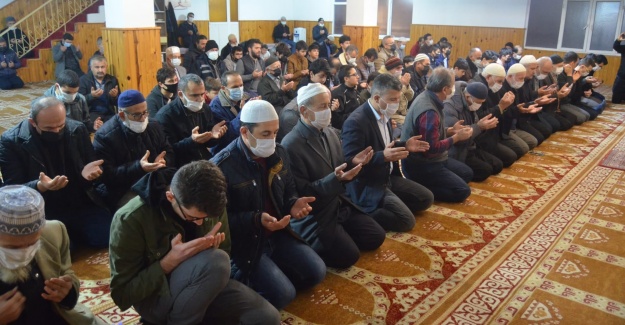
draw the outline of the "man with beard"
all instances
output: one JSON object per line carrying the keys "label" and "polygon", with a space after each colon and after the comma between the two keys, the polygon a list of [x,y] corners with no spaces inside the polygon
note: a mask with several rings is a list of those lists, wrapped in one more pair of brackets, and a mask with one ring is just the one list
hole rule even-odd
{"label": "man with beard", "polygon": [[69,248],[69,239],[65,227],[60,221],[45,221],[44,199],[36,190],[20,185],[11,185],[0,189],[0,251],[0,324],[14,323],[19,324],[98,324],[103,322],[96,319],[89,309],[78,303],[79,289],[79,280],[72,269]]}
{"label": "man with beard", "polygon": [[100,118],[105,122],[116,114],[116,109],[117,99],[119,92],[119,86],[117,78],[107,73],[107,61],[105,57],[101,56],[95,56],[90,59],[90,71],[86,74],[80,77],[80,86],[79,91],[86,99],[88,105],[91,120],[94,121]]}
{"label": "man with beard", "polygon": [[208,38],[204,35],[198,35],[195,41],[195,46],[188,49],[187,53],[184,55],[183,66],[186,70],[188,74],[193,74],[200,75],[200,71],[198,70],[199,66],[196,62],[198,58],[202,56],[206,57],[205,50],[206,46],[208,42]]}
{"label": "man with beard", "polygon": [[244,71],[242,77],[244,84],[244,88],[246,92],[250,92],[257,93],[258,84],[263,76],[263,72],[265,69],[265,61],[260,59],[261,45],[260,40],[256,39],[252,39],[247,41],[248,51],[248,55],[244,56],[242,59],[244,67]]}

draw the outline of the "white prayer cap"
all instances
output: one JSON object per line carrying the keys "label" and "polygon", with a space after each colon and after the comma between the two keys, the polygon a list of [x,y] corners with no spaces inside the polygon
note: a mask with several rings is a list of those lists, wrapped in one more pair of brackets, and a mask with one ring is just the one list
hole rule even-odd
{"label": "white prayer cap", "polygon": [[329,89],[323,85],[319,83],[309,83],[308,85],[300,88],[297,93],[297,102],[298,106],[301,106],[303,102],[319,94],[326,93],[330,93]]}
{"label": "white prayer cap", "polygon": [[486,77],[487,75],[491,75],[497,77],[505,77],[506,75],[505,69],[502,65],[495,63],[491,63],[484,68],[482,72],[482,76]]}
{"label": "white prayer cap", "polygon": [[269,121],[277,120],[279,119],[275,109],[272,104],[264,100],[253,100],[246,103],[243,108],[240,114],[240,118],[241,122],[248,123],[259,123]]}
{"label": "white prayer cap", "polygon": [[526,55],[522,57],[519,63],[524,64],[524,65],[527,64],[537,63],[537,59],[532,55]]}
{"label": "white prayer cap", "polygon": [[33,234],[40,230],[45,224],[45,217],[44,200],[39,192],[29,187],[21,185],[9,185],[0,189],[0,233],[16,236],[23,236]]}
{"label": "white prayer cap", "polygon": [[425,54],[421,53],[419,54],[415,57],[414,62],[419,62],[430,58]]}
{"label": "white prayer cap", "polygon": [[526,69],[524,65],[519,63],[512,65],[509,69],[507,73],[508,75],[512,75],[521,72],[526,72]]}

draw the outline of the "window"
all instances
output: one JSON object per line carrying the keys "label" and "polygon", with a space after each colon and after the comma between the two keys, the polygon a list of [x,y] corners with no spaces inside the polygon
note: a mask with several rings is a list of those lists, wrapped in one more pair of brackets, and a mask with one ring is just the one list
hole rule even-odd
{"label": "window", "polygon": [[346,0],[340,1],[342,0],[335,0],[334,11],[334,21],[332,25],[333,30],[329,32],[333,34],[343,34],[342,28],[346,23]]}
{"label": "window", "polygon": [[553,49],[565,51],[572,50],[580,52],[611,53],[613,42],[621,31],[625,31],[623,7],[623,1],[617,0],[535,0],[530,2],[526,33],[525,46],[531,48]]}

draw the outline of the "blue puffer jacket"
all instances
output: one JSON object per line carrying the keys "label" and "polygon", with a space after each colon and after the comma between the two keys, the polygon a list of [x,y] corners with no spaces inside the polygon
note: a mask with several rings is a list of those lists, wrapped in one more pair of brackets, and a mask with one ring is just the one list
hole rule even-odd
{"label": "blue puffer jacket", "polygon": [[[7,49],[4,53],[0,53],[0,62],[4,62],[7,63],[7,67],[5,68],[0,67],[0,76],[4,77],[16,75],[17,73],[16,69],[21,68],[21,62],[18,57],[16,53],[12,50],[7,48]],[[9,62],[13,62],[14,66],[9,68]]]}
{"label": "blue puffer jacket", "polygon": [[[247,281],[251,272],[253,272],[263,252],[263,248],[269,232],[261,225],[261,213],[266,210],[263,190],[267,182],[271,191],[269,195],[278,215],[273,216],[278,219],[290,214],[290,210],[298,198],[295,182],[290,171],[288,155],[285,149],[277,143],[275,153],[266,159],[268,174],[267,180],[262,178],[261,166],[253,160],[247,147],[240,136],[214,157],[210,161],[220,167],[227,180],[228,192],[228,204],[227,209],[232,239],[231,257],[232,261],[232,275],[243,274],[235,278],[243,283]],[[281,231],[286,231],[301,240],[293,231],[289,225]]]}

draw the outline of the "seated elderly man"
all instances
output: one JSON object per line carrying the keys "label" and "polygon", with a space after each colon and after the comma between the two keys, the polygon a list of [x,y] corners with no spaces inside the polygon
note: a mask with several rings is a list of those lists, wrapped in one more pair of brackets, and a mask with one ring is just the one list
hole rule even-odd
{"label": "seated elderly man", "polygon": [[107,247],[112,214],[106,209],[93,202],[98,201],[92,183],[102,175],[102,160],[96,160],[88,131],[82,123],[67,119],[64,104],[54,97],[42,97],[33,101],[29,118],[3,133],[0,142],[0,164],[5,184],[23,184],[39,191],[46,201],[46,216],[50,219],[62,221],[67,227],[72,241],[98,247]]}
{"label": "seated elderly man", "polygon": [[[491,114],[499,120],[498,127],[485,131],[486,135],[476,138],[477,145],[486,151],[494,155],[502,161],[504,167],[508,167],[525,153],[522,148],[518,147],[515,140],[510,141],[507,137],[502,136],[501,127],[503,121],[504,113],[511,114],[512,112],[506,113],[508,108],[513,104],[515,97],[513,93],[509,92],[500,95],[500,91],[506,76],[506,72],[502,65],[491,63],[485,67],[483,72],[475,77],[474,80],[483,84],[489,88],[487,98],[476,112],[480,119],[485,117]],[[514,146],[514,149],[509,147]]]}
{"label": "seated elderly man", "polygon": [[353,161],[359,154],[368,148],[372,148],[374,152],[373,157],[356,179],[346,184],[350,198],[386,230],[391,231],[410,231],[416,223],[415,213],[429,208],[433,201],[433,195],[427,188],[401,176],[398,166],[396,162],[408,156],[409,152],[422,152],[427,150],[429,145],[417,137],[413,137],[404,142],[395,141],[392,137],[390,117],[397,111],[401,95],[402,85],[399,79],[387,74],[382,74],[374,79],[371,91],[371,98],[357,109],[346,119],[341,133],[344,157],[348,170],[352,168],[358,163]]}
{"label": "seated elderly man", "polygon": [[455,91],[455,83],[454,78],[450,70],[440,67],[433,70],[427,85],[427,90],[418,96],[410,107],[405,123],[402,130],[401,140],[406,141],[414,136],[418,136],[429,144],[429,149],[422,153],[412,153],[402,161],[403,170],[406,177],[428,188],[434,195],[435,200],[445,202],[462,202],[472,193],[467,183],[473,179],[473,172],[469,166],[448,156],[448,151],[452,145],[468,140],[473,132],[473,127],[464,125],[462,120],[457,121],[452,127],[446,127],[443,111],[443,101],[452,97]]}
{"label": "seated elderly man", "polygon": [[105,122],[116,114],[116,110],[117,98],[119,94],[119,86],[117,78],[107,73],[108,62],[104,56],[95,56],[90,59],[89,63],[90,71],[80,78],[80,86],[79,91],[85,98],[89,107],[91,120],[95,120],[100,118]]}
{"label": "seated elderly man", "polygon": [[393,35],[387,35],[382,39],[380,49],[378,53],[378,58],[374,62],[375,71],[379,71],[380,69],[389,58],[398,56],[394,39]]}
{"label": "seated elderly man", "polygon": [[103,123],[102,119],[100,118],[93,120],[91,118],[88,105],[84,96],[79,93],[80,84],[80,80],[77,74],[73,71],[69,70],[65,70],[59,74],[54,85],[44,93],[44,96],[56,97],[59,100],[63,102],[68,119],[69,118],[79,122],[82,122],[89,131],[90,132],[96,131]]}
{"label": "seated elderly man", "polygon": [[491,114],[482,118],[478,118],[476,112],[487,98],[488,93],[488,89],[484,84],[475,82],[467,85],[465,81],[455,81],[456,90],[454,95],[450,99],[443,102],[444,107],[443,111],[445,119],[445,127],[452,127],[462,120],[464,124],[470,126],[473,130],[471,137],[466,141],[455,143],[449,150],[449,157],[464,163],[472,169],[473,173],[472,181],[480,182],[491,176],[500,173],[503,167],[502,161],[498,158],[477,146],[475,139],[486,135],[485,131],[495,128],[498,123],[498,119]]}
{"label": "seated elderly man", "polygon": [[247,284],[260,294],[278,309],[283,309],[294,299],[297,290],[310,288],[321,282],[325,276],[326,268],[322,259],[290,228],[290,219],[304,219],[311,211],[310,203],[315,202],[315,197],[298,197],[296,188],[290,168],[291,164],[286,150],[274,142],[279,126],[278,115],[270,103],[263,100],[254,100],[246,104],[241,111],[241,136],[231,143],[211,160],[220,167],[227,180],[228,218],[232,235],[232,277]]}
{"label": "seated elderly man", "polygon": [[0,37],[0,55],[2,56],[2,60],[0,62],[0,89],[5,90],[18,89],[24,87],[24,83],[21,78],[17,74],[17,69],[21,67],[21,62],[14,50],[11,49],[4,38]]}
{"label": "seated elderly man", "polygon": [[350,45],[344,50],[346,51],[337,56],[341,63],[341,65],[346,65],[357,66],[357,60],[359,51],[356,45]]}
{"label": "seated elderly man", "polygon": [[[538,69],[535,75],[538,86],[543,92],[543,94],[548,94],[550,98],[560,99],[568,95],[570,90],[565,87],[558,89],[557,78],[553,72],[557,70],[550,57],[545,56],[537,59]],[[557,121],[557,127],[556,131],[564,131],[570,129],[576,122],[576,117],[568,112],[561,110],[559,101],[555,101],[550,104],[544,105],[542,111]]]}
{"label": "seated elderly man", "polygon": [[192,161],[211,158],[210,148],[219,144],[221,138],[227,130],[226,121],[216,122],[210,109],[205,103],[203,97],[205,93],[204,83],[200,77],[194,74],[188,74],[179,81],[177,98],[159,110],[156,119],[163,128],[169,144],[173,147],[176,160],[176,166],[181,166]]}
{"label": "seated elderly man", "polygon": [[294,90],[295,84],[293,81],[287,81],[282,74],[281,64],[277,57],[271,55],[265,62],[265,74],[258,84],[258,94],[265,100],[272,104],[278,112],[292,100],[296,95]]}
{"label": "seated elderly man", "polygon": [[425,54],[418,54],[415,58],[414,63],[411,69],[409,67],[408,72],[411,76],[410,81],[410,86],[414,92],[414,96],[415,98],[420,94],[425,91],[427,83],[427,76],[430,71],[431,63],[429,57]]}
{"label": "seated elderly man", "polygon": [[226,183],[223,175],[216,166],[206,161],[197,161],[184,166],[176,172],[173,168],[163,168],[144,176],[133,188],[139,195],[117,211],[111,229],[110,261],[111,269],[111,298],[123,311],[133,306],[146,322],[157,324],[278,324],[280,320],[279,312],[252,290],[235,280],[230,280],[230,261],[227,253],[230,248],[230,236],[226,212]]}
{"label": "seated elderly man", "polygon": [[166,48],[166,58],[163,64],[163,68],[167,68],[174,69],[178,78],[179,79],[188,73],[187,72],[186,68],[181,65],[182,62],[181,57],[181,53],[180,48],[176,46]]}
{"label": "seated elderly man", "polygon": [[373,156],[373,149],[367,148],[353,158],[354,168],[347,170],[340,141],[336,133],[329,129],[331,116],[330,105],[330,91],[322,84],[314,83],[298,90],[298,106],[301,117],[299,122],[281,143],[286,150],[291,161],[291,168],[298,193],[317,198],[312,204],[313,215],[291,222],[292,226],[312,247],[329,267],[346,268],[356,263],[360,255],[360,250],[375,250],[382,244],[385,238],[385,230],[350,200],[347,196],[344,185],[353,180]]}
{"label": "seated elderly man", "polygon": [[65,226],[59,221],[45,221],[44,199],[36,190],[20,185],[10,185],[0,189],[0,251],[0,324],[47,324],[51,325],[62,324],[103,324],[102,320],[97,321],[89,309],[78,302],[79,292],[79,280],[72,269],[69,248],[69,240]]}
{"label": "seated elderly man", "polygon": [[148,109],[150,116],[155,117],[160,109],[175,99],[178,91],[178,86],[179,80],[174,69],[168,68],[161,68],[156,73],[157,85],[152,90],[146,99]]}
{"label": "seated elderly man", "polygon": [[114,212],[137,194],[130,191],[130,187],[145,174],[167,166],[175,166],[173,153],[173,149],[167,141],[160,125],[154,120],[148,120],[149,115],[146,102],[142,94],[135,90],[127,90],[120,95],[118,101],[119,113],[113,118],[108,121],[96,132],[93,144],[97,158],[104,161],[102,167],[104,171],[102,181],[106,185],[107,199]]}

